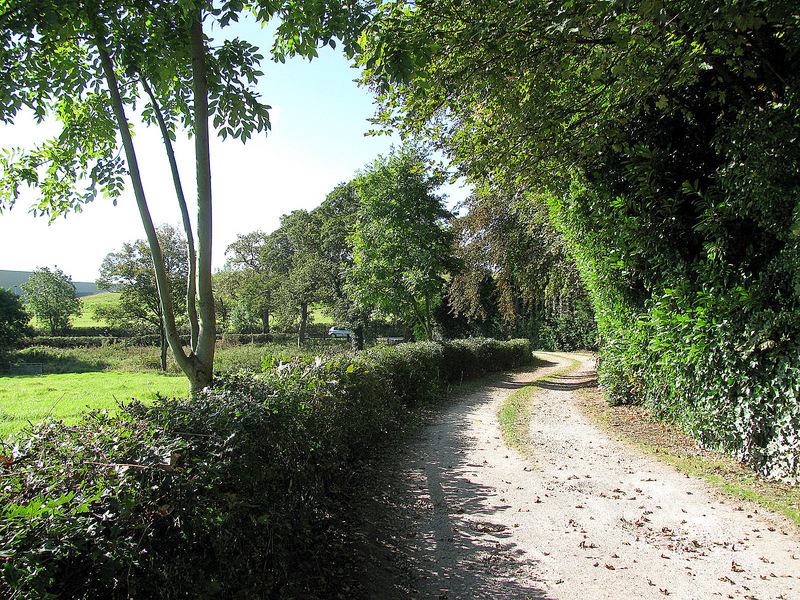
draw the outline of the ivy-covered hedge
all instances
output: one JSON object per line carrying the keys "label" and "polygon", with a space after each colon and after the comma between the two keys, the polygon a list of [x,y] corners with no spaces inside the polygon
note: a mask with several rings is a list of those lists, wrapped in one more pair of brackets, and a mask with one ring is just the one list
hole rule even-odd
{"label": "ivy-covered hedge", "polygon": [[800,204],[800,109],[800,76],[787,81],[786,104],[760,100],[763,88],[747,60],[731,81],[748,81],[749,88],[726,88],[730,83],[705,71],[671,90],[672,98],[648,99],[646,109],[630,117],[617,139],[595,155],[571,186],[553,197],[553,209],[591,292],[601,336],[600,380],[618,402],[643,402],[658,413],[684,425],[702,444],[729,452],[766,475],[791,482],[800,480]]}
{"label": "ivy-covered hedge", "polygon": [[749,310],[719,290],[687,297],[686,291],[670,290],[652,307],[644,333],[648,343],[639,356],[649,357],[654,367],[644,371],[645,401],[666,417],[680,420],[694,436],[708,446],[728,451],[770,477],[793,482],[800,478],[800,341],[796,336],[800,326],[800,313],[779,311],[769,308]]}
{"label": "ivy-covered hedge", "polygon": [[2,483],[0,507],[0,598],[292,598],[325,588],[319,573],[320,536],[331,518],[333,502],[350,483],[356,466],[408,419],[413,404],[438,399],[449,382],[532,363],[528,341],[499,342],[476,340],[449,344],[411,344],[364,353],[361,357],[280,361],[267,356],[263,375],[228,375],[193,400],[160,399],[153,407],[133,402],[114,415],[92,412],[74,427],[50,421],[32,427],[3,444],[0,460]]}

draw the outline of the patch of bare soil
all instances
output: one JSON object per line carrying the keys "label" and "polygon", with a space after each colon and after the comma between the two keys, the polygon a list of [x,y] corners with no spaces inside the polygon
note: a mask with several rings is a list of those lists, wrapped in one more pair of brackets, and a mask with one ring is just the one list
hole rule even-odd
{"label": "patch of bare soil", "polygon": [[[454,402],[414,436],[374,481],[374,493],[357,507],[365,564],[364,575],[352,583],[365,599],[419,598],[444,600],[607,599],[665,598],[709,600],[713,598],[800,599],[800,534],[775,515],[723,501],[703,480],[685,475],[628,445],[589,418],[586,391],[594,387],[593,360],[581,355],[546,354],[546,366],[531,373],[506,374]],[[533,459],[523,457],[503,443],[496,413],[508,395],[526,384],[538,386],[530,428]],[[543,379],[568,367],[573,359],[582,362],[579,371]]]}

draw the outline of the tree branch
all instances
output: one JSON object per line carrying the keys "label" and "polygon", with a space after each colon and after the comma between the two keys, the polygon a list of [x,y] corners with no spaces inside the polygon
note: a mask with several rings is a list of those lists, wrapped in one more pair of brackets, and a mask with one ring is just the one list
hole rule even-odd
{"label": "tree branch", "polygon": [[137,204],[153,258],[157,284],[166,328],[169,334],[170,345],[177,361],[185,373],[190,366],[182,347],[177,330],[168,279],[164,265],[163,256],[146,199],[129,125],[125,113],[113,64],[104,39],[95,23],[92,23],[95,36],[94,40],[112,100],[112,106],[120,131]]}
{"label": "tree branch", "polygon": [[140,80],[145,91],[151,99],[156,119],[162,134],[163,141],[169,162],[176,194],[182,217],[183,225],[187,240],[187,246],[188,254],[187,258],[188,266],[187,287],[186,300],[191,333],[191,349],[196,350],[199,333],[199,323],[196,306],[196,253],[192,228],[187,205],[169,132],[159,104],[145,77],[140,72]]}

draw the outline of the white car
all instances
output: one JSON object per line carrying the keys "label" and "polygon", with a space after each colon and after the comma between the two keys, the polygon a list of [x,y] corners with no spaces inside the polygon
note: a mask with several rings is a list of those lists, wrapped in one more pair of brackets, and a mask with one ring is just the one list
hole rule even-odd
{"label": "white car", "polygon": [[329,329],[328,334],[330,337],[337,338],[348,338],[354,334],[352,331],[344,327],[334,326]]}

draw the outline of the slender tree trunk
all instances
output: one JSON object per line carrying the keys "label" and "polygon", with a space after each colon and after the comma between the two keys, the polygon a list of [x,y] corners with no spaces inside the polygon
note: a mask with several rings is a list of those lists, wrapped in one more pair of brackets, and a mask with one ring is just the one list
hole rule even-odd
{"label": "slender tree trunk", "polygon": [[269,311],[263,311],[260,318],[262,325],[262,333],[267,334],[270,332],[270,315]]}
{"label": "slender tree trunk", "polygon": [[161,355],[160,353],[161,361],[161,370],[165,372],[167,371],[167,354],[168,346],[166,334],[163,325],[160,328],[160,345]]}
{"label": "slender tree trunk", "polygon": [[428,341],[433,341],[433,335],[432,314],[430,297],[427,295],[425,295],[425,304],[424,325],[426,337]]}
{"label": "slender tree trunk", "polygon": [[152,220],[143,187],[137,159],[130,129],[125,113],[113,64],[102,36],[98,33],[99,29],[95,26],[95,42],[112,101],[112,108],[118,124],[135,197],[153,260],[157,286],[167,338],[176,360],[186,375],[194,389],[192,367],[182,349],[176,325],[169,283],[163,258],[155,227]]}
{"label": "slender tree trunk", "polygon": [[353,334],[350,339],[351,345],[351,349],[356,352],[361,352],[364,348],[364,325],[358,325],[353,328]]}
{"label": "slender tree trunk", "polygon": [[193,232],[187,205],[170,135],[158,102],[145,77],[140,74],[140,80],[153,105],[154,113],[161,132],[170,167],[177,198],[181,213],[187,242],[187,260],[188,264],[187,293],[186,297],[191,336],[191,348],[196,350],[199,333],[199,323],[196,306],[196,253]]}
{"label": "slender tree trunk", "polygon": [[132,138],[112,61],[98,26],[94,24],[96,45],[111,97],[113,110],[120,132],[137,204],[153,258],[158,291],[162,309],[167,340],[177,363],[189,380],[192,392],[196,393],[209,384],[212,378],[216,331],[213,294],[211,284],[211,200],[207,89],[204,39],[202,29],[202,13],[198,10],[191,24],[193,87],[195,110],[195,140],[197,157],[198,213],[198,274],[197,278],[199,329],[197,348],[188,355],[184,352],[177,328],[168,279],[161,250],[146,200]]}
{"label": "slender tree trunk", "polygon": [[207,80],[205,43],[202,25],[202,11],[198,9],[191,24],[191,35],[195,139],[197,178],[197,202],[198,206],[197,221],[198,246],[197,259],[197,281],[199,328],[197,346],[191,356],[194,367],[193,391],[199,391],[211,382],[213,375],[213,367],[216,339],[216,319],[211,276],[212,242],[212,198],[209,141],[208,85]]}
{"label": "slender tree trunk", "polygon": [[416,320],[417,324],[421,326],[422,330],[422,334],[426,337],[427,341],[431,339],[428,335],[428,324],[425,317],[423,311],[414,297],[410,294],[410,301]]}

